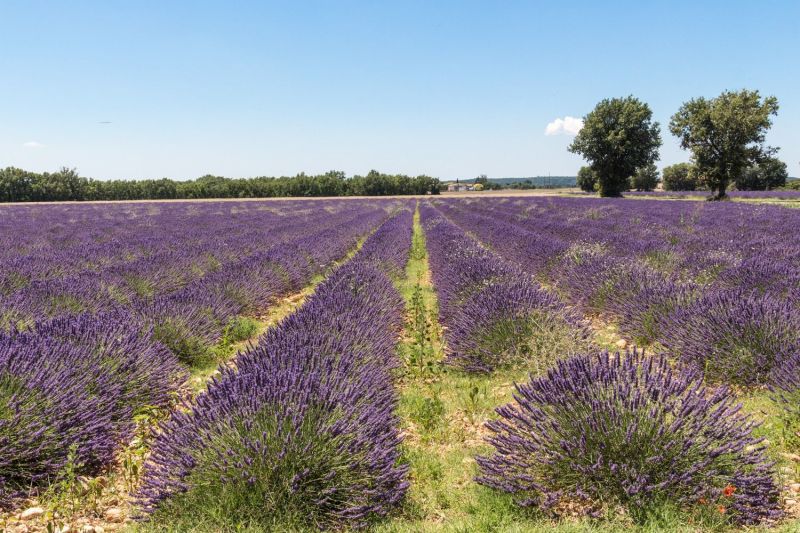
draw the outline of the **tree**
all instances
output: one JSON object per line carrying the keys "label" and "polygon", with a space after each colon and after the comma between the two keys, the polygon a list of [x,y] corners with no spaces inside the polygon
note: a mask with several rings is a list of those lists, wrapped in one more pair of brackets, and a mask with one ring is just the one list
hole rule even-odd
{"label": "tree", "polygon": [[652,121],[652,112],[648,105],[631,96],[624,98],[604,99],[583,119],[584,125],[569,148],[570,152],[581,154],[590,164],[598,179],[601,196],[621,196],[622,191],[627,189],[629,178],[639,168],[644,167],[657,160],[661,140],[658,123]]}
{"label": "tree", "polygon": [[5,202],[21,202],[34,200],[33,196],[34,182],[40,178],[40,176],[24,170],[12,167],[8,167],[0,171],[0,201]]}
{"label": "tree", "polygon": [[582,166],[579,170],[577,176],[577,184],[580,189],[586,192],[594,192],[597,181],[597,177],[590,167],[586,166]]}
{"label": "tree", "polygon": [[800,190],[800,179],[794,178],[790,179],[792,180],[787,181],[786,188],[786,189],[793,190]]}
{"label": "tree", "polygon": [[484,173],[475,178],[474,182],[476,186],[481,184],[481,189],[474,189],[477,190],[499,190],[503,188],[499,183],[494,182],[490,181],[488,177]]}
{"label": "tree", "polygon": [[33,184],[33,192],[34,200],[43,201],[72,201],[85,199],[85,192],[88,182],[86,178],[80,177],[76,170],[65,167],[62,167],[59,171],[52,173],[43,172]]}
{"label": "tree", "polygon": [[788,174],[787,165],[775,157],[766,157],[755,165],[748,168],[735,180],[735,185],[738,190],[770,190],[779,187],[785,186],[788,178]]}
{"label": "tree", "polygon": [[637,170],[637,171],[631,179],[631,186],[638,191],[652,191],[658,185],[659,177],[658,169],[654,163],[650,163],[650,164]]}
{"label": "tree", "polygon": [[664,168],[662,172],[662,181],[664,190],[671,191],[693,191],[697,189],[699,184],[696,171],[691,163],[678,163]]}
{"label": "tree", "polygon": [[679,138],[683,149],[691,150],[693,161],[702,180],[715,194],[711,199],[725,198],[727,187],[749,167],[774,154],[776,149],[764,146],[766,132],[772,125],[771,117],[778,114],[778,100],[772,96],[762,99],[758,91],[742,90],[738,92],[726,91],[714,99],[697,98],[683,104],[672,118],[669,126],[672,134]]}

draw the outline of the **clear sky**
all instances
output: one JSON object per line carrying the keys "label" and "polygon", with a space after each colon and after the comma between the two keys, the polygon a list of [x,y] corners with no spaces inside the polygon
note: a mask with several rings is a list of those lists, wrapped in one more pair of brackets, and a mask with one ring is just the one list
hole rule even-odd
{"label": "clear sky", "polygon": [[632,94],[649,103],[664,132],[661,166],[689,159],[665,129],[671,115],[689,97],[718,95],[724,89],[750,88],[778,97],[781,109],[768,139],[795,176],[800,173],[800,1],[598,1],[319,1],[71,1],[0,0],[0,164],[40,171],[76,166],[82,175],[103,178],[193,178],[208,173],[237,177],[343,170],[349,174],[364,173],[373,168],[387,172],[426,173],[446,179],[486,174],[492,177],[575,174],[582,160],[566,150],[578,121],[602,98]]}

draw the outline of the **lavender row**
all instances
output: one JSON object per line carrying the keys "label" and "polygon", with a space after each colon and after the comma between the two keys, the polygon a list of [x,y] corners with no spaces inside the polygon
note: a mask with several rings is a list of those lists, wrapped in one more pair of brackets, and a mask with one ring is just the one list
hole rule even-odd
{"label": "lavender row", "polygon": [[[340,218],[321,205],[329,220],[314,232],[303,234],[278,246],[249,254],[169,294],[100,310],[57,314],[52,318],[42,316],[23,330],[12,327],[0,337],[0,463],[0,505],[8,506],[32,487],[57,480],[68,460],[79,474],[93,474],[110,465],[120,444],[129,441],[134,416],[143,409],[167,407],[174,403],[177,391],[186,376],[179,362],[194,363],[206,355],[232,317],[268,306],[276,296],[296,290],[353,247],[357,239],[371,230],[396,204],[381,203],[377,206],[363,206]],[[103,284],[101,279],[91,284],[86,276],[89,291]]]}
{"label": "lavender row", "polygon": [[130,439],[135,415],[154,407],[167,407],[174,403],[176,390],[186,377],[174,354],[153,339],[151,333],[123,316],[103,314],[58,318],[38,324],[31,332],[0,334],[0,509],[10,506],[31,488],[58,479],[68,460],[76,473],[95,474],[112,463],[119,445]]}
{"label": "lavender row", "polygon": [[208,350],[219,341],[227,325],[240,314],[257,314],[272,305],[278,296],[298,291],[315,275],[323,272],[355,246],[357,240],[371,230],[387,216],[384,210],[357,212],[343,220],[333,217],[323,227],[295,239],[256,253],[200,279],[177,292],[145,303],[133,309],[145,322],[153,325],[156,338],[163,342],[186,363],[201,362],[208,359]]}
{"label": "lavender row", "polygon": [[696,279],[704,285],[723,284],[731,277],[738,279],[745,274],[739,270],[746,267],[752,276],[763,271],[767,283],[779,281],[778,271],[790,277],[782,286],[800,287],[800,276],[788,268],[800,258],[800,237],[792,230],[800,221],[800,212],[775,206],[723,203],[669,202],[639,200],[560,198],[492,199],[480,202],[468,201],[450,201],[439,204],[447,212],[453,209],[475,219],[492,219],[522,228],[542,236],[543,240],[560,241],[568,245],[591,244],[613,256],[642,262],[662,272],[674,272],[684,278]]}
{"label": "lavender row", "polygon": [[[55,317],[87,313],[129,314],[131,320],[152,328],[155,338],[172,350],[185,364],[202,364],[214,357],[213,349],[236,316],[243,314],[257,314],[272,304],[277,296],[298,290],[314,275],[321,272],[355,245],[357,239],[375,227],[397,203],[382,202],[351,204],[354,210],[318,202],[312,220],[317,222],[313,227],[279,233],[276,244],[257,249],[252,241],[240,241],[235,244],[242,249],[235,253],[224,247],[216,255],[229,257],[227,261],[216,265],[214,269],[197,275],[190,281],[175,282],[175,271],[186,268],[185,263],[175,263],[158,253],[124,268],[124,279],[140,288],[137,294],[119,283],[120,269],[79,272],[68,278],[34,281],[0,300],[0,314],[9,329],[26,329],[36,322]],[[157,240],[152,248],[174,245]],[[203,227],[202,216],[190,218]],[[182,238],[188,243],[192,242],[191,231]],[[277,238],[271,237],[262,241],[266,245]],[[214,214],[214,204],[209,204],[210,215]],[[217,251],[206,249],[205,256]],[[238,220],[246,225],[252,221]]]}
{"label": "lavender row", "polygon": [[[112,238],[95,247],[85,241],[96,233],[115,233],[103,225],[108,220],[99,220],[94,227],[75,226],[70,238],[83,246],[66,246],[69,257],[64,257],[62,240],[51,243],[45,248],[15,259],[1,269],[6,288],[0,295],[0,316],[7,325],[23,327],[43,318],[84,311],[95,312],[142,306],[157,299],[194,291],[208,277],[224,277],[227,270],[240,270],[259,261],[267,251],[297,241],[299,245],[314,244],[309,261],[330,261],[331,251],[324,244],[343,230],[355,234],[377,224],[384,215],[385,204],[359,204],[353,209],[319,202],[313,210],[300,208],[297,212],[284,214],[258,211],[244,216],[238,212],[218,214],[213,204],[208,204],[203,211],[186,216],[180,203],[160,208],[175,216],[139,215],[148,223],[130,223],[132,234],[125,228]],[[16,235],[27,234],[24,217],[17,222]],[[109,216],[127,216],[124,212]],[[309,237],[316,237],[318,242],[309,241]]]}
{"label": "lavender row", "polygon": [[[517,504],[553,514],[565,506],[597,517],[623,506],[637,522],[667,502],[691,512],[723,512],[728,519],[739,524],[754,524],[778,518],[781,514],[773,467],[765,456],[761,441],[752,435],[754,421],[740,414],[733,394],[726,389],[704,389],[698,372],[690,370],[674,371],[664,358],[651,358],[635,353],[613,357],[606,353],[558,358],[569,353],[545,335],[543,341],[555,347],[556,357],[544,361],[530,382],[518,386],[512,403],[498,409],[499,419],[487,423],[493,454],[478,458],[478,483],[515,495]],[[458,347],[471,332],[469,328],[481,328],[481,319],[491,323],[499,308],[507,316],[511,309],[522,307],[514,298],[529,275],[473,241],[430,206],[422,208],[433,276],[442,301],[446,325],[464,316],[472,292],[485,295],[479,302],[483,315],[447,330],[448,342]],[[541,332],[511,327],[505,332],[518,338],[542,338]],[[517,233],[507,236],[512,246],[524,249],[533,243]],[[540,260],[543,269],[550,259]]]}
{"label": "lavender row", "polygon": [[[0,286],[2,294],[9,294],[36,281],[69,278],[85,271],[99,275],[116,274],[120,290],[125,290],[127,282],[135,289],[163,292],[177,288],[208,271],[285,240],[299,237],[308,226],[313,227],[334,213],[348,208],[340,202],[271,202],[243,203],[189,203],[109,204],[57,206],[0,206]],[[147,287],[137,286],[132,278],[149,283]]]}
{"label": "lavender row", "polygon": [[185,514],[189,508],[202,514],[192,519],[222,520],[218,527],[260,527],[270,529],[357,527],[385,514],[402,499],[406,489],[407,468],[398,464],[400,443],[392,369],[398,364],[394,350],[402,323],[403,301],[385,272],[400,269],[407,263],[411,239],[411,213],[406,209],[386,223],[366,241],[360,253],[332,273],[300,309],[268,332],[255,347],[238,357],[235,369],[226,369],[187,412],[178,412],[165,424],[146,465],[143,484],[137,498],[142,509],[156,521]]}
{"label": "lavender row", "polygon": [[431,271],[440,304],[440,318],[444,327],[446,346],[446,362],[464,370],[474,372],[489,372],[501,366],[523,366],[529,369],[543,371],[558,358],[587,349],[589,330],[582,318],[565,307],[556,296],[542,289],[528,274],[480,245],[443,217],[431,205],[424,205],[420,211],[426,235]]}
{"label": "lavender row", "polygon": [[[619,322],[621,331],[638,344],[647,345],[657,342],[714,381],[753,384],[768,382],[772,373],[800,352],[800,320],[797,313],[798,271],[793,265],[800,251],[796,238],[787,238],[782,244],[774,242],[776,236],[757,233],[766,230],[765,216],[772,215],[776,220],[797,218],[779,208],[744,207],[732,206],[739,217],[750,215],[745,226],[725,215],[717,232],[703,213],[705,203],[696,208],[675,201],[668,218],[682,220],[688,227],[665,228],[662,221],[651,218],[660,213],[664,203],[639,201],[625,203],[625,213],[619,200],[587,204],[582,200],[558,199],[506,203],[484,206],[445,203],[440,208],[463,228],[470,228],[493,249],[537,277],[550,283],[566,298],[590,312],[611,315]],[[706,236],[708,250],[703,251],[694,234]],[[702,269],[684,267],[693,261],[705,265]],[[774,232],[779,240],[786,230],[777,227]],[[592,208],[589,218],[575,212]],[[645,230],[630,222],[634,217]],[[665,263],[660,269],[656,258]],[[761,256],[772,259],[768,264]]]}

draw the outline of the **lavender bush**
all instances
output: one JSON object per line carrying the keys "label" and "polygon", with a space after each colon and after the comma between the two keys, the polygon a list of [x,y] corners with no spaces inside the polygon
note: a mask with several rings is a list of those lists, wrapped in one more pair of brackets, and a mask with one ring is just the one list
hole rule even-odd
{"label": "lavender bush", "polygon": [[576,313],[568,309],[554,294],[546,292],[525,272],[465,234],[434,208],[427,206],[420,209],[426,232],[430,264],[440,304],[440,317],[445,327],[447,363],[468,372],[490,372],[499,366],[523,366],[536,371],[543,371],[557,358],[588,349],[588,327]]}
{"label": "lavender bush", "polygon": [[550,367],[558,358],[585,351],[589,346],[590,329],[582,318],[565,307],[556,296],[533,285],[523,277],[519,280],[491,283],[467,300],[461,308],[459,313],[450,324],[447,362],[464,370],[476,372],[490,372],[498,366],[522,366],[534,373],[539,373]]}
{"label": "lavender bush", "polygon": [[108,377],[95,380],[99,372],[86,372],[87,365],[97,371],[97,366],[85,362],[86,351],[53,338],[26,335],[0,336],[0,504],[8,506],[32,487],[56,478],[71,454],[79,472],[91,473],[110,463],[122,430],[114,420],[121,405],[117,400],[123,391],[120,383]]}
{"label": "lavender bush", "polygon": [[[124,313],[94,315],[84,314],[73,317],[61,317],[39,324],[30,335],[47,338],[82,349],[85,354],[75,369],[84,372],[99,384],[105,380],[119,384],[115,420],[124,423],[130,422],[130,415],[152,407],[165,408],[174,404],[176,391],[187,377],[187,373],[180,365],[176,356],[153,338],[152,332]],[[92,386],[93,393],[102,397],[106,392],[98,386]]]}
{"label": "lavender bush", "polygon": [[603,309],[619,319],[619,331],[639,346],[648,346],[662,339],[673,312],[691,304],[698,291],[696,284],[689,282],[682,282],[672,277],[666,277],[643,266],[636,264],[620,270],[605,296]]}
{"label": "lavender bush", "polygon": [[23,490],[58,478],[67,460],[72,460],[74,469],[81,473],[93,473],[111,464],[115,449],[130,437],[134,415],[151,407],[166,408],[174,404],[177,390],[186,377],[174,355],[162,345],[152,340],[151,334],[129,316],[122,314],[82,315],[72,317],[64,316],[36,325],[32,331],[0,335],[0,448],[3,458],[0,462],[0,478],[7,494],[0,497],[8,502]]}
{"label": "lavender bush", "polygon": [[800,350],[800,316],[791,304],[768,294],[763,295],[744,290],[729,291],[712,291],[688,306],[676,309],[671,315],[663,333],[662,342],[667,349],[676,354],[687,364],[703,372],[709,381],[753,385],[767,383],[771,371]]}
{"label": "lavender bush", "polygon": [[654,358],[635,353],[624,356],[602,353],[560,361],[547,375],[517,386],[514,402],[498,409],[499,419],[487,423],[494,454],[479,458],[479,483],[514,495],[520,505],[549,511],[569,501],[595,515],[612,506],[621,505],[636,519],[643,520],[649,512],[667,503],[677,504],[690,512],[712,504],[737,524],[754,524],[780,516],[779,491],[773,479],[772,464],[765,458],[760,441],[752,436],[753,421],[740,414],[732,393],[725,389],[705,389],[696,372],[672,370],[664,358]]}
{"label": "lavender bush", "polygon": [[800,351],[787,359],[773,370],[768,383],[773,399],[781,408],[781,414],[784,424],[784,437],[789,444],[796,448],[800,441]]}

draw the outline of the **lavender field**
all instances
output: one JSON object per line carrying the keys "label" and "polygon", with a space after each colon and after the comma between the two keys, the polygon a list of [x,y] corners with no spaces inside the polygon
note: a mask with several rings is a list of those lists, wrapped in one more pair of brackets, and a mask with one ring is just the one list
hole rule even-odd
{"label": "lavender field", "polygon": [[0,531],[300,531],[365,529],[379,531],[800,531],[800,210],[765,204],[542,196],[80,204],[0,206]]}
{"label": "lavender field", "polygon": [[[728,193],[732,200],[773,200],[796,201],[800,200],[800,191],[797,190],[782,189],[778,190],[735,190]],[[630,191],[626,194],[633,196],[649,197],[678,198],[688,199],[695,198],[704,199],[709,196],[708,191],[669,191],[660,190],[656,191]]]}

